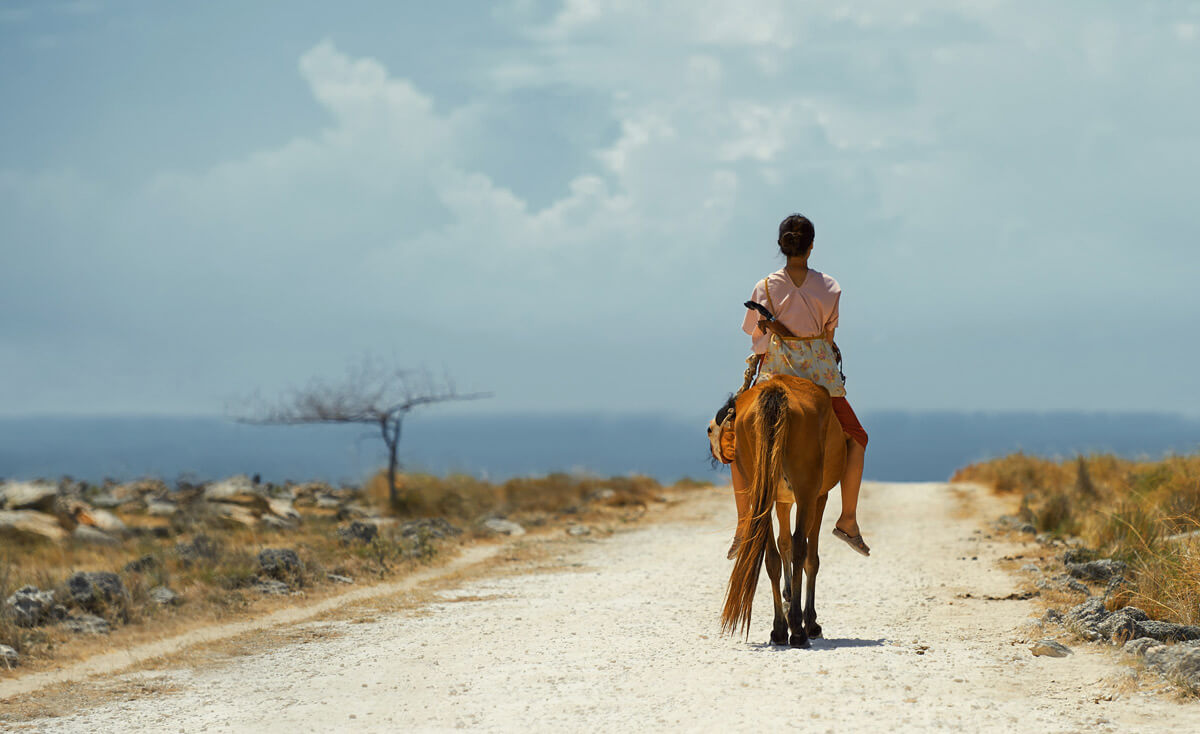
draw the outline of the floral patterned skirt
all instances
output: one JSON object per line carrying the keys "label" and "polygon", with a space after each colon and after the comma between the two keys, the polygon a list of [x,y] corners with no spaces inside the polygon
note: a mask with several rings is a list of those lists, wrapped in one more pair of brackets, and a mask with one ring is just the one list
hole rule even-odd
{"label": "floral patterned skirt", "polygon": [[827,389],[832,397],[844,397],[846,393],[844,383],[837,365],[830,341],[823,337],[800,337],[786,338],[773,333],[760,367],[758,381],[764,380],[772,376],[786,374],[805,378]]}

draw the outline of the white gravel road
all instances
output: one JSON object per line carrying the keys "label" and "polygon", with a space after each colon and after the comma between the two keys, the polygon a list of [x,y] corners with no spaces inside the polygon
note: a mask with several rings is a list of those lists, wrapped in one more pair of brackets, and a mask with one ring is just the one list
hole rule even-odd
{"label": "white gravel road", "polygon": [[680,519],[597,540],[582,538],[562,561],[570,568],[469,582],[416,613],[381,616],[373,623],[319,623],[338,636],[243,657],[211,670],[177,670],[151,674],[175,687],[173,692],[104,704],[70,716],[31,722],[37,730],[70,732],[131,731],[201,732],[430,731],[453,729],[512,731],[762,731],[767,728],[833,732],[892,731],[1165,732],[1200,731],[1200,705],[1149,693],[1121,693],[1127,671],[1107,652],[1073,644],[1077,654],[1061,659],[1032,657],[1022,640],[1034,634],[1023,627],[1037,611],[1033,602],[961,598],[1007,595],[1018,583],[994,562],[1016,548],[973,532],[1001,510],[995,499],[971,488],[942,484],[867,484],[860,517],[875,555],[865,560],[826,534],[817,609],[827,637],[805,650],[766,646],[770,623],[769,584],[761,583],[750,641],[720,636],[717,619],[730,563],[723,558],[733,524],[731,499],[703,492],[675,513]]}

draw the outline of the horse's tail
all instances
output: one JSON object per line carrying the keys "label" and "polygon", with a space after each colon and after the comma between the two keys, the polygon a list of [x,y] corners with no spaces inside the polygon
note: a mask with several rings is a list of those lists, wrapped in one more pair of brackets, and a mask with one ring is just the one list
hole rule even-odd
{"label": "horse's tail", "polygon": [[771,512],[777,488],[783,477],[783,456],[786,440],[788,409],[787,393],[781,385],[769,385],[760,392],[756,399],[755,409],[757,420],[754,429],[756,447],[752,477],[747,488],[750,501],[750,511],[738,529],[738,534],[742,539],[731,574],[721,618],[723,632],[732,633],[740,627],[748,635],[753,600],[768,542],[773,542]]}

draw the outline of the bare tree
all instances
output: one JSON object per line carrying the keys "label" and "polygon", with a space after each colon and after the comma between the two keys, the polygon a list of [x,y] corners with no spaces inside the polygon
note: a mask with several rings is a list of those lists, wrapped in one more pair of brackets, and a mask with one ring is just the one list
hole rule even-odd
{"label": "bare tree", "polygon": [[459,393],[450,377],[435,378],[428,370],[409,370],[386,366],[375,359],[364,358],[360,365],[350,367],[343,381],[313,380],[307,387],[294,390],[274,404],[263,403],[260,399],[250,401],[250,409],[236,418],[239,422],[264,425],[290,425],[323,423],[364,424],[377,426],[388,449],[388,481],[389,501],[395,506],[397,502],[396,472],[399,466],[398,451],[404,420],[411,411],[422,406],[448,402],[472,400],[490,397],[489,393]]}

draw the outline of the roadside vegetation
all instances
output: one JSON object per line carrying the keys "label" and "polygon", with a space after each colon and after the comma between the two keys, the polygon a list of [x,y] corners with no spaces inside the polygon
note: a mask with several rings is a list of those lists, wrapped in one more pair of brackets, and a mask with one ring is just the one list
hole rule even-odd
{"label": "roadside vegetation", "polygon": [[205,484],[178,483],[174,488],[159,480],[91,485],[66,479],[56,482],[0,482],[0,676],[180,631],[195,625],[229,620],[368,583],[400,576],[436,558],[445,548],[483,538],[537,530],[590,532],[589,523],[599,528],[636,521],[652,503],[666,501],[666,492],[710,485],[685,479],[668,488],[644,476],[597,478],[558,474],[493,483],[466,476],[398,475],[395,491],[389,491],[386,471],[359,487],[335,487],[320,483],[275,485],[241,477]]}
{"label": "roadside vegetation", "polygon": [[1176,456],[1157,461],[1132,461],[1109,455],[1080,456],[1070,460],[1047,460],[1020,453],[968,466],[956,472],[952,480],[976,482],[994,488],[997,492],[1021,496],[1020,520],[1033,525],[1038,532],[1061,538],[1078,537],[1094,557],[1114,558],[1129,565],[1129,583],[1106,599],[1109,610],[1131,605],[1144,609],[1154,619],[1190,625],[1200,624],[1200,455]]}

